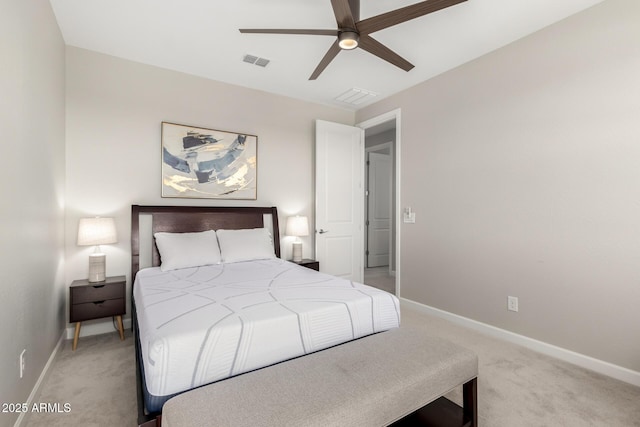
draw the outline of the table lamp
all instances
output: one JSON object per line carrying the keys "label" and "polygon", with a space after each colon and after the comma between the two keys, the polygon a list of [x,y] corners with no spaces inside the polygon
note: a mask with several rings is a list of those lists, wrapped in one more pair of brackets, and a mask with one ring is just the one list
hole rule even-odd
{"label": "table lamp", "polygon": [[78,232],[77,245],[82,246],[96,246],[95,252],[89,256],[89,282],[101,282],[105,280],[106,262],[106,255],[100,252],[100,245],[105,244],[112,244],[117,242],[117,237],[114,218],[93,217],[95,218],[81,218],[79,222]]}
{"label": "table lamp", "polygon": [[291,236],[295,236],[296,238],[292,245],[292,253],[294,262],[298,262],[302,260],[302,241],[298,238],[301,236],[309,236],[309,231],[308,220],[306,216],[292,216],[287,218],[285,234]]}

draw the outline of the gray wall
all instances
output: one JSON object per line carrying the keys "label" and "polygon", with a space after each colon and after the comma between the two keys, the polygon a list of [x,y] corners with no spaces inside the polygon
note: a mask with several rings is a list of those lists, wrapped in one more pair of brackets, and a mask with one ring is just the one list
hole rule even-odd
{"label": "gray wall", "polygon": [[[93,248],[76,246],[77,224],[80,217],[98,215],[115,217],[119,240],[118,244],[101,246],[107,257],[107,275],[130,274],[130,204],[197,205],[262,205],[278,207],[283,229],[286,216],[297,214],[308,215],[313,225],[314,194],[313,147],[315,119],[353,124],[355,112],[323,106],[129,61],[69,46],[67,51],[67,184],[66,233],[66,281],[87,277],[88,257]],[[161,198],[161,125],[162,121],[258,135],[258,201]],[[112,330],[111,322],[96,321],[83,323],[83,330],[86,334]],[[303,239],[304,257],[313,257],[312,235]],[[284,258],[290,258],[292,236],[282,239]]]}
{"label": "gray wall", "polygon": [[[640,166],[640,3],[636,0],[609,0],[465,65],[357,112],[357,123],[400,107],[402,111],[401,204],[416,209],[417,223],[401,225],[401,291],[403,297],[640,372],[640,204],[639,200]],[[506,311],[507,295],[519,296],[520,312]]]}
{"label": "gray wall", "polygon": [[[64,44],[48,0],[2,0],[0,8],[0,130],[2,137],[0,144],[2,203],[0,209],[0,320],[2,347],[0,351],[0,402],[5,403],[26,401],[63,331],[65,318],[64,253],[64,180],[65,174],[64,120]],[[0,426],[12,426],[19,414],[0,413]],[[26,348],[26,371],[23,379],[19,378],[19,354]]]}

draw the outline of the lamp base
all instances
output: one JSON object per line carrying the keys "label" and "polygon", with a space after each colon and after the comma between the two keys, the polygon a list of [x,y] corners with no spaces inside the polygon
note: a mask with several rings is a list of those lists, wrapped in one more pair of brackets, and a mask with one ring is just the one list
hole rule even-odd
{"label": "lamp base", "polygon": [[294,262],[298,262],[302,260],[302,242],[293,242],[292,245],[292,259]]}
{"label": "lamp base", "polygon": [[106,255],[102,253],[94,253],[89,256],[89,274],[88,281],[92,283],[105,281],[106,275],[105,276],[106,266]]}

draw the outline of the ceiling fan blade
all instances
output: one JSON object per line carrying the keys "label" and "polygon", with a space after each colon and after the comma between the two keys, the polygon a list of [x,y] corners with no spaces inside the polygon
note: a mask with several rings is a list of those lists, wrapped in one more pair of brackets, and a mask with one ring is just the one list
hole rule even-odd
{"label": "ceiling fan blade", "polygon": [[356,24],[349,4],[349,0],[331,0],[332,5],[338,26],[340,28],[356,29]]}
{"label": "ceiling fan blade", "polygon": [[291,34],[314,35],[338,36],[339,32],[338,30],[330,30],[308,29],[238,29],[242,33],[250,33],[273,34]]}
{"label": "ceiling fan blade", "polygon": [[360,37],[359,43],[358,47],[404,70],[408,71],[415,67],[409,62],[382,44],[371,37],[371,36],[366,35]]}
{"label": "ceiling fan blade", "polygon": [[356,23],[356,27],[361,36],[393,26],[419,17],[466,1],[468,0],[427,0],[421,2],[369,18],[363,20]]}
{"label": "ceiling fan blade", "polygon": [[313,72],[309,79],[310,80],[315,80],[324,70],[329,64],[337,55],[341,50],[338,44],[338,41],[336,40],[329,49],[316,68]]}

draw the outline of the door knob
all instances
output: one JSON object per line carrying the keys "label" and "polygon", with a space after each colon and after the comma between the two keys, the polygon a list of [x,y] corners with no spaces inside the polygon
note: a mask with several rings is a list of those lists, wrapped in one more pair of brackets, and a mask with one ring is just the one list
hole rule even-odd
{"label": "door knob", "polygon": [[329,230],[320,229],[318,232],[319,234],[323,234],[329,232]]}

